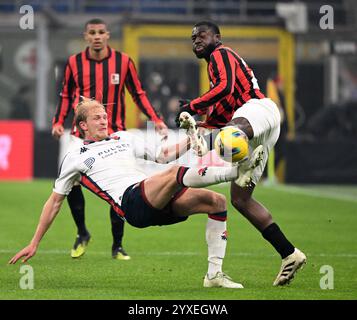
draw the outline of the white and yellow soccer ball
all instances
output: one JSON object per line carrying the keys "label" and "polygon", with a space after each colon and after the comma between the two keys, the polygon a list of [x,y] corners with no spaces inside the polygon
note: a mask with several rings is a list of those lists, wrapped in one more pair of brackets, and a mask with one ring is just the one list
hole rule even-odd
{"label": "white and yellow soccer ball", "polygon": [[214,145],[216,153],[220,156],[220,158],[227,162],[236,163],[246,159],[249,154],[249,150],[248,139],[245,133],[239,129],[234,127],[226,127],[222,129],[216,137]]}

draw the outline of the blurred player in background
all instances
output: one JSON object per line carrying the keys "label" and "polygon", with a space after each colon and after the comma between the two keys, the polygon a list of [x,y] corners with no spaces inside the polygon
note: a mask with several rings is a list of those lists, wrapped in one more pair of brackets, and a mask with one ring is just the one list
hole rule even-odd
{"label": "blurred player in background", "polygon": [[[177,124],[180,125],[179,120],[181,112],[187,112],[191,115],[207,115],[204,123],[198,124],[207,128],[221,128],[228,125],[232,125],[240,129],[248,137],[250,149],[255,149],[258,145],[263,145],[263,161],[253,170],[240,166],[239,178],[231,184],[231,201],[233,206],[256,227],[281,256],[282,260],[281,268],[273,284],[282,285],[289,283],[297,270],[306,262],[306,256],[287,239],[266,208],[252,197],[254,189],[262,174],[268,158],[269,152],[278,139],[280,130],[280,115],[276,104],[271,100],[266,98],[260,90],[253,72],[242,58],[230,48],[226,47],[222,44],[219,26],[207,20],[196,24],[193,29],[191,37],[193,46],[193,51],[198,59],[204,58],[207,62],[210,85],[210,90],[201,96],[191,101],[182,100],[177,118]],[[189,125],[194,129],[194,120],[191,116]]]}
{"label": "blurred player in background", "polygon": [[[163,135],[167,135],[167,128],[150,103],[141,85],[134,63],[128,55],[110,48],[107,43],[110,36],[106,23],[100,19],[92,19],[85,24],[84,38],[89,45],[85,50],[77,54],[70,56],[65,67],[63,85],[56,113],[53,119],[52,135],[58,139],[64,134],[64,122],[71,109],[75,109],[82,96],[94,98],[101,102],[106,108],[108,116],[108,127],[109,133],[125,130],[125,115],[126,111],[125,100],[125,87],[127,88],[137,106],[150,120],[154,121],[156,130]],[[75,184],[68,196],[68,203],[78,230],[77,235],[71,254],[74,259],[83,255],[91,236],[86,227],[85,220],[85,201],[80,185]],[[122,239],[124,231],[124,224],[122,219],[118,219],[113,208],[110,208],[110,216],[113,236],[112,257],[116,259],[129,260],[130,256],[123,250]],[[71,135],[72,145],[76,146],[81,143],[78,131],[73,123]]]}
{"label": "blurred player in background", "polygon": [[29,245],[14,256],[8,263],[13,264],[24,256],[23,263],[34,256],[42,238],[59,212],[65,196],[69,194],[75,182],[80,180],[81,184],[111,205],[118,219],[124,219],[133,226],[139,228],[175,224],[186,220],[189,215],[200,213],[208,213],[208,220],[206,226],[206,240],[208,247],[208,270],[203,283],[204,287],[244,288],[241,284],[233,282],[222,270],[223,259],[225,255],[227,240],[226,223],[227,215],[226,200],[224,196],[209,190],[201,189],[194,189],[232,180],[236,178],[238,173],[237,167],[214,167],[192,168],[176,165],[149,177],[137,161],[144,158],[162,163],[166,163],[177,158],[190,148],[190,139],[186,138],[176,145],[161,145],[157,148],[151,141],[147,141],[128,132],[121,131],[109,136],[108,131],[108,117],[103,105],[96,101],[86,99],[76,107],[75,122],[78,130],[85,139],[81,145],[66,154],[52,193],[43,208],[39,223],[34,236]]}

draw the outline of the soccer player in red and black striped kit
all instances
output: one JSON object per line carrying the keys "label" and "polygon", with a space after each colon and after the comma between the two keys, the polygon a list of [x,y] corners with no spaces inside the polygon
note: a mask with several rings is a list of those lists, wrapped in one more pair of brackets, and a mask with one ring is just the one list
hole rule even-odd
{"label": "soccer player in red and black striped kit", "polygon": [[[150,120],[154,121],[156,130],[163,135],[167,135],[167,127],[148,100],[146,93],[142,88],[134,63],[128,55],[110,48],[107,43],[110,36],[106,22],[100,19],[92,19],[85,24],[84,38],[89,45],[85,50],[77,54],[70,56],[65,67],[63,85],[56,113],[53,119],[52,135],[58,139],[64,134],[63,124],[70,111],[75,108],[82,96],[96,99],[102,103],[106,108],[109,123],[108,128],[109,134],[117,131],[126,130],[125,121],[126,108],[125,103],[125,87],[127,88],[137,106]],[[78,230],[77,236],[71,254],[73,258],[83,255],[90,239],[90,235],[85,224],[85,203],[81,187],[77,184],[68,195],[68,203]],[[130,256],[124,251],[122,244],[124,225],[123,220],[118,218],[115,212],[111,207],[110,214],[113,238],[112,255],[115,259],[129,260]],[[79,133],[73,123],[71,135],[71,139],[79,143]]]}
{"label": "soccer player in red and black striped kit", "polygon": [[[208,74],[210,82],[210,90],[201,96],[191,101],[181,100],[179,113],[176,118],[178,126],[181,112],[185,111],[191,114],[206,115],[206,121],[200,124],[207,128],[222,128],[226,126],[234,126],[242,131],[249,140],[249,145],[252,149],[260,145],[263,149],[261,164],[252,171],[250,183],[239,185],[239,179],[231,184],[231,204],[260,231],[262,235],[276,250],[282,258],[282,265],[279,273],[273,285],[283,285],[290,282],[296,271],[306,262],[306,256],[299,250],[292,245],[275,222],[267,209],[252,197],[253,191],[263,172],[270,151],[274,146],[279,136],[280,128],[280,116],[278,108],[272,100],[266,98],[259,88],[257,80],[253,72],[243,59],[232,49],[222,44],[219,26],[209,21],[201,21],[194,26],[191,37],[194,52],[197,58],[204,58],[208,64]],[[245,172],[241,171],[243,177]]]}

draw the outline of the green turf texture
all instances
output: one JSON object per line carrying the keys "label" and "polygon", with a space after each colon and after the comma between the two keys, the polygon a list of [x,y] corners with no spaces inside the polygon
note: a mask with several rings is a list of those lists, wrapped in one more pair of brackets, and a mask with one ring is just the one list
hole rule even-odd
{"label": "green turf texture", "polygon": [[[252,226],[229,205],[228,232],[228,244],[223,269],[230,277],[246,286],[243,290],[215,288],[203,288],[203,278],[207,270],[207,248],[205,242],[206,215],[193,216],[186,222],[172,226],[137,229],[126,224],[124,246],[133,259],[129,261],[116,261],[111,258],[111,237],[108,205],[85,190],[87,225],[93,238],[84,257],[76,260],[71,259],[69,253],[75,239],[75,227],[66,202],[49,232],[45,236],[36,255],[28,263],[34,269],[34,290],[22,290],[19,285],[22,275],[20,271],[21,263],[7,265],[8,260],[29,242],[33,235],[44,202],[51,192],[52,180],[37,180],[33,182],[0,182],[0,299],[141,299],[169,300],[178,299],[232,300],[291,299],[295,300],[306,299],[357,299],[357,210],[356,187],[344,187],[339,197],[339,187],[329,188],[327,194],[322,187],[300,188],[258,186],[255,195],[272,213],[274,218],[291,242],[306,253],[308,262],[288,287],[272,287],[273,281],[280,267],[281,259],[273,249]],[[325,275],[319,272],[323,265],[332,266],[334,273],[334,289],[324,290],[320,289],[320,279]],[[211,188],[228,196],[228,185]]]}

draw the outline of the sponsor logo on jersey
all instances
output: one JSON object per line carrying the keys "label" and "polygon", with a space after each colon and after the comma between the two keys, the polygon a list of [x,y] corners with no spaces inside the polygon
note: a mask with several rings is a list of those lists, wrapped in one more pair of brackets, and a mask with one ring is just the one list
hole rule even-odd
{"label": "sponsor logo on jersey", "polygon": [[112,74],[111,75],[111,84],[119,84],[120,82],[120,75],[118,73],[114,73]]}
{"label": "sponsor logo on jersey", "polygon": [[103,159],[103,157],[115,154],[119,152],[127,151],[130,147],[130,144],[128,143],[120,143],[122,144],[117,144],[99,152],[98,151],[98,156],[101,156]]}

